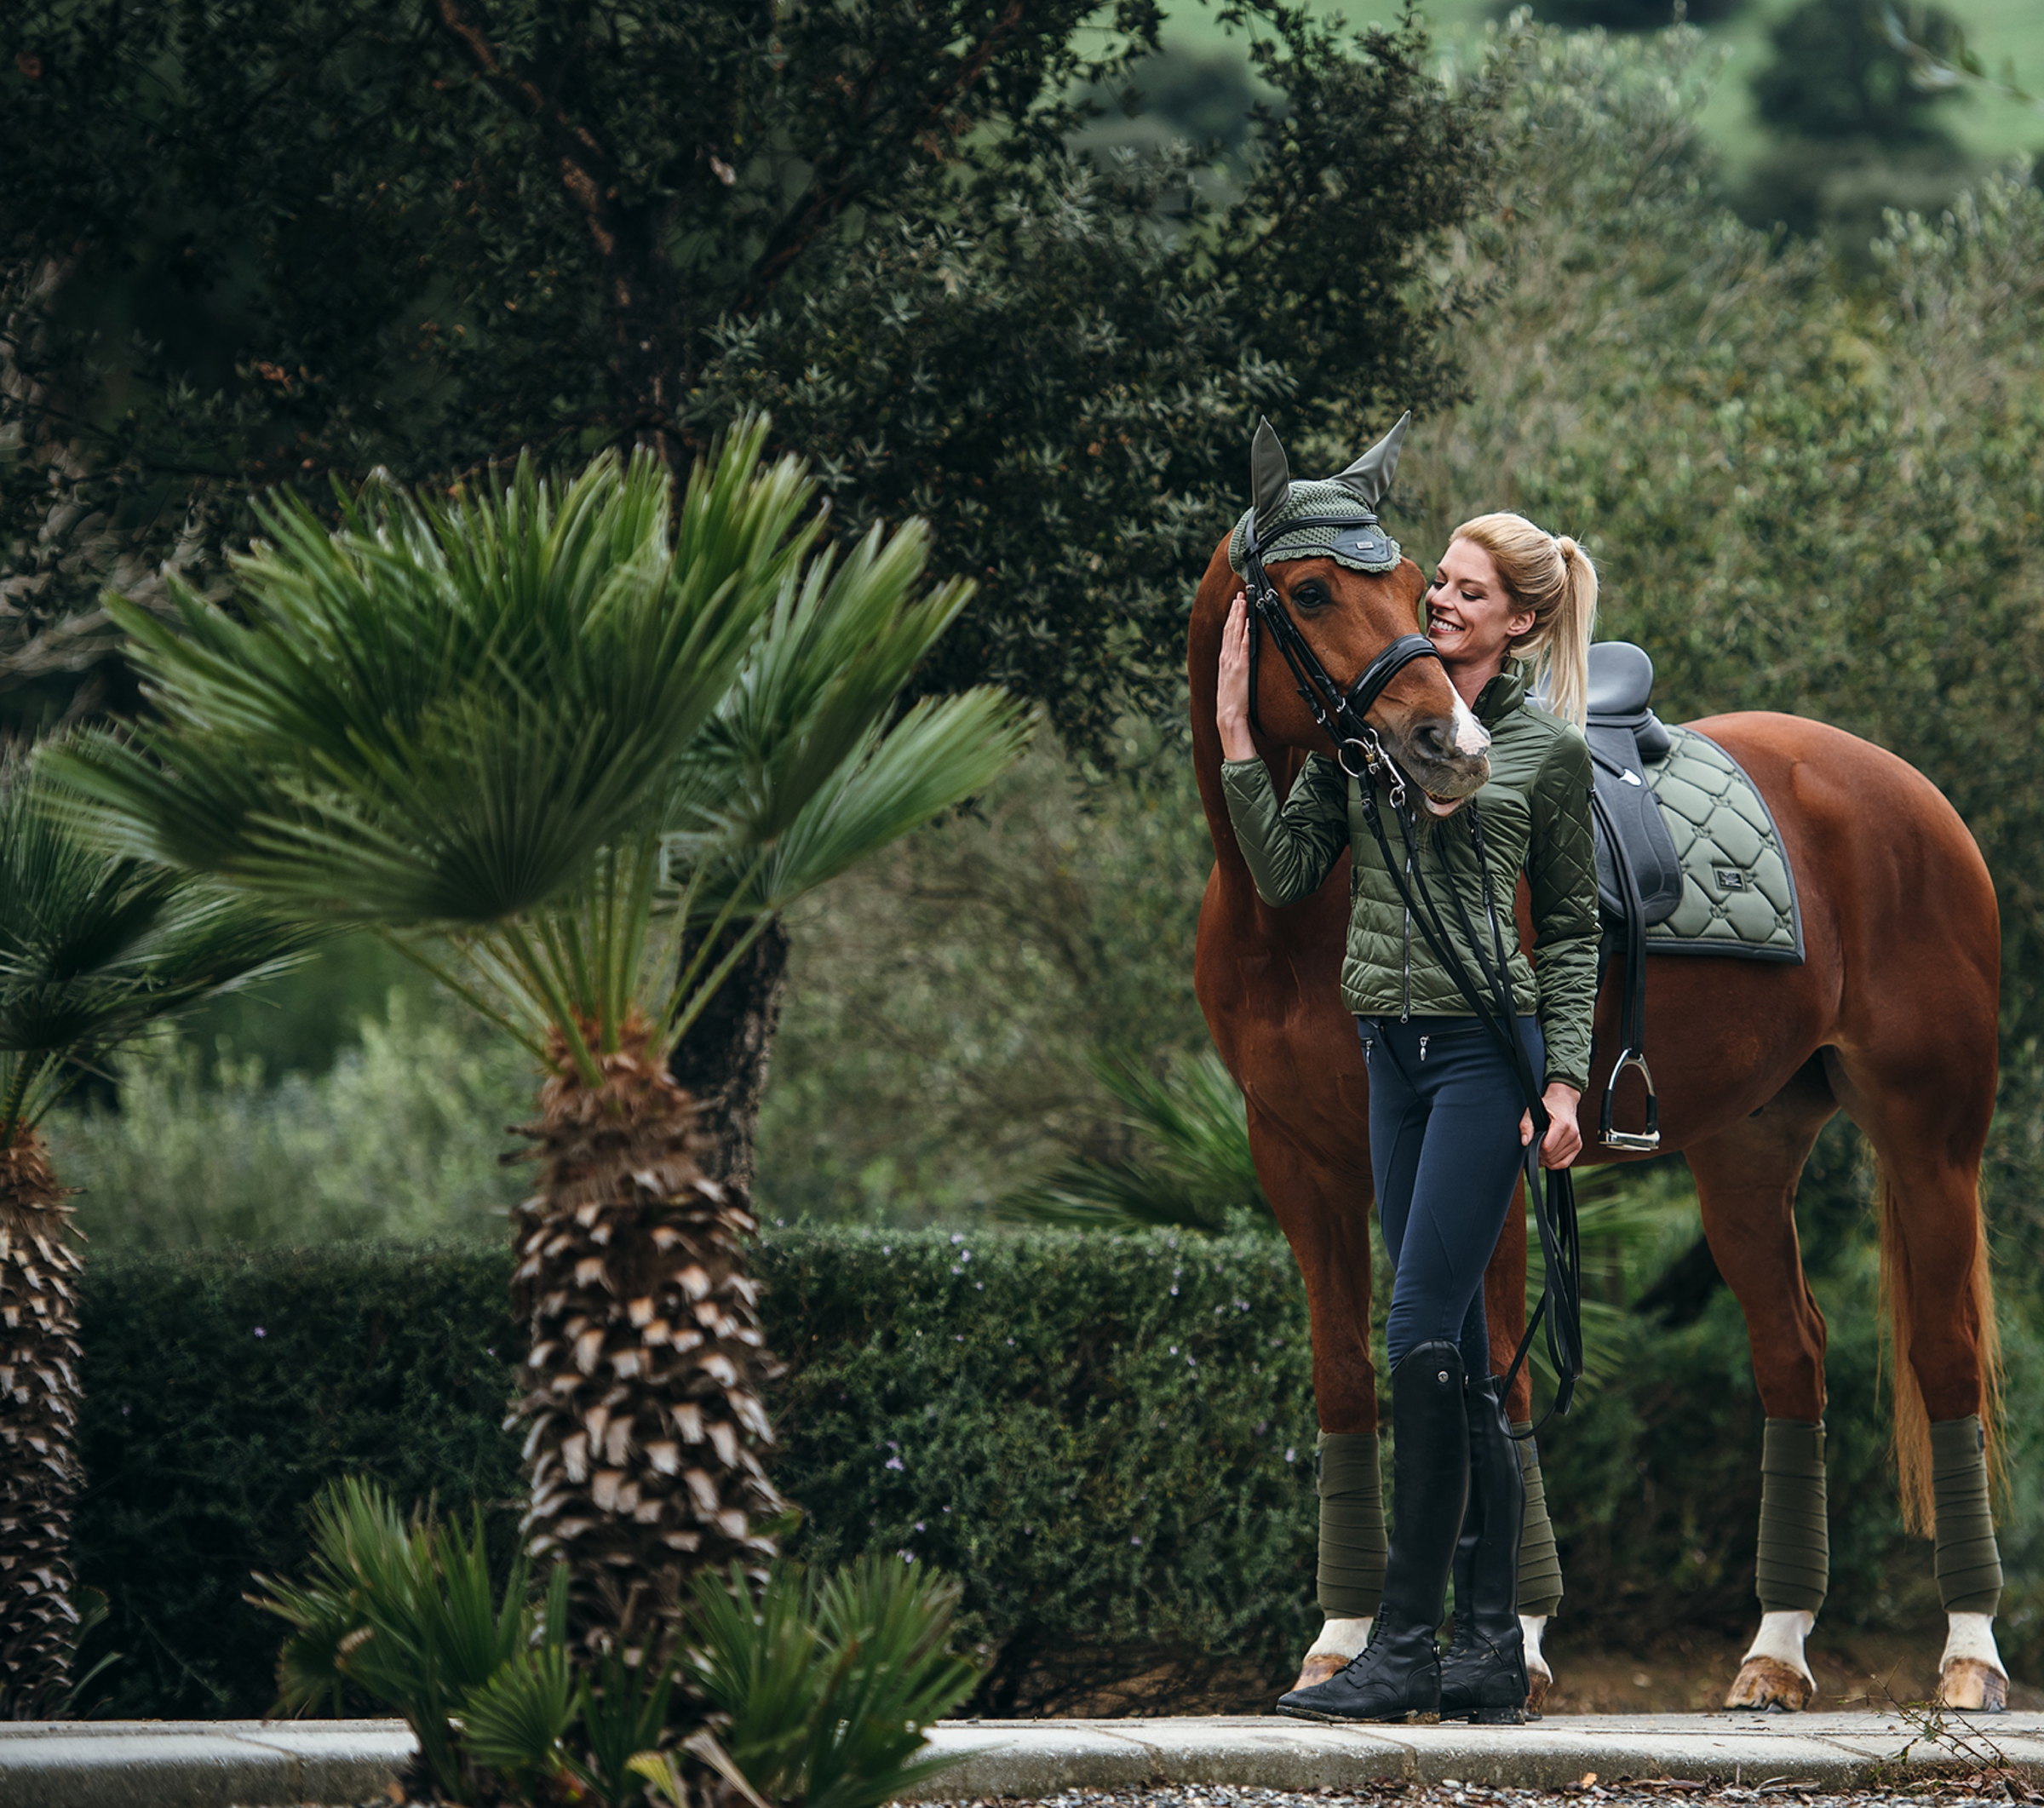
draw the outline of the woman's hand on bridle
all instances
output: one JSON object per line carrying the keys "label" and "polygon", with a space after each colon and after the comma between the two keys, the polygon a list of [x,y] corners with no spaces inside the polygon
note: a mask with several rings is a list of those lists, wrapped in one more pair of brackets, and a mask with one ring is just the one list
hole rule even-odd
{"label": "woman's hand on bridle", "polygon": [[1245,595],[1239,591],[1232,603],[1225,626],[1219,663],[1216,721],[1225,759],[1237,760],[1255,757],[1256,752],[1249,725],[1249,624]]}
{"label": "woman's hand on bridle", "polygon": [[[1542,1100],[1551,1121],[1540,1152],[1542,1167],[1565,1170],[1576,1160],[1584,1147],[1578,1123],[1579,1089],[1557,1081],[1546,1087]],[[1520,1137],[1522,1147],[1530,1142],[1534,1133],[1530,1112],[1521,1114]]]}

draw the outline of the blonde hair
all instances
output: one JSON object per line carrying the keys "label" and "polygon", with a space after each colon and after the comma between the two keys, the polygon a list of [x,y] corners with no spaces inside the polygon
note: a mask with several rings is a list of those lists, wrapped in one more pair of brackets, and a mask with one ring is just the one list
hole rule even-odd
{"label": "blonde hair", "polygon": [[1588,555],[1571,537],[1553,537],[1518,514],[1494,513],[1473,519],[1455,529],[1452,537],[1483,547],[1490,555],[1513,603],[1535,614],[1534,626],[1509,644],[1507,657],[1531,663],[1536,685],[1544,678],[1546,705],[1552,713],[1581,729],[1587,717],[1588,655],[1593,628],[1598,588],[1597,572]]}

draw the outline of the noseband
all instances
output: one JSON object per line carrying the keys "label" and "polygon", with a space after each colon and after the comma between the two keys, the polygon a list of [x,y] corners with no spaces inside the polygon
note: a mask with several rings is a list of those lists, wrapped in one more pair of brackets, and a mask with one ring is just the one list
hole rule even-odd
{"label": "noseband", "polygon": [[[1267,630],[1295,678],[1298,692],[1317,723],[1335,744],[1336,761],[1351,778],[1360,779],[1387,765],[1376,732],[1365,720],[1368,714],[1393,677],[1417,658],[1440,657],[1429,638],[1416,633],[1395,637],[1346,688],[1330,675],[1292,618],[1265,568],[1266,543],[1260,539],[1253,510],[1245,526],[1244,556],[1247,595],[1255,617],[1249,631],[1249,718],[1252,729],[1261,732],[1257,710],[1258,657],[1263,630]],[[1314,518],[1289,521],[1273,533],[1271,544],[1296,531],[1319,526],[1353,526],[1352,518]],[[1389,767],[1395,803],[1403,801],[1403,781],[1394,764]]]}

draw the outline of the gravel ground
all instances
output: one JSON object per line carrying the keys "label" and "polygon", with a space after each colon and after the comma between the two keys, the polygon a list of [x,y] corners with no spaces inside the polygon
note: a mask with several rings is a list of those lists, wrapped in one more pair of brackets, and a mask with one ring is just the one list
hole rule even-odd
{"label": "gravel ground", "polygon": [[1023,1803],[1014,1799],[962,1799],[933,1808],[1352,1808],[1396,1801],[1401,1808],[1516,1808],[1569,1801],[1620,1804],[1622,1808],[1666,1808],[1671,1804],[1731,1805],[1789,1803],[1799,1808],[1863,1808],[1891,1802],[1934,1805],[1934,1808],[1963,1808],[1966,1804],[2040,1804],[2044,1796],[2012,1774],[1989,1771],[1893,1789],[1828,1791],[1785,1777],[1767,1779],[1753,1787],[1731,1787],[1683,1780],[1600,1779],[1593,1773],[1557,1790],[1460,1785],[1450,1780],[1436,1786],[1388,1782],[1358,1792],[1323,1788],[1315,1792],[1193,1787],[1120,1791],[1072,1790]]}

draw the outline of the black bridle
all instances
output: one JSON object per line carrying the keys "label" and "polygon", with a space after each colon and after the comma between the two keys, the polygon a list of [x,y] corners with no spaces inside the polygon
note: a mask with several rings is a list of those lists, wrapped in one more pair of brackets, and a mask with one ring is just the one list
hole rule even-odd
{"label": "black bridle", "polygon": [[[1482,974],[1483,986],[1471,978],[1441,914],[1421,858],[1425,841],[1404,776],[1365,718],[1392,678],[1415,659],[1440,657],[1431,640],[1418,633],[1397,637],[1345,688],[1329,674],[1295,623],[1266,570],[1266,543],[1259,538],[1253,509],[1243,530],[1245,589],[1249,608],[1249,719],[1257,733],[1258,654],[1263,631],[1268,629],[1318,726],[1334,742],[1335,760],[1356,785],[1364,814],[1404,907],[1473,1012],[1505,1052],[1520,1085],[1535,1132],[1524,1156],[1525,1175],[1543,1255],[1544,1289],[1502,1382],[1500,1397],[1508,1394],[1543,1324],[1558,1388],[1555,1401],[1536,1425],[1514,1438],[1529,1438],[1558,1413],[1568,1412],[1582,1367],[1578,1219],[1570,1175],[1565,1170],[1541,1170],[1540,1149],[1551,1122],[1540,1085],[1517,1030],[1509,975],[1477,801],[1472,795],[1465,805],[1491,937],[1488,952],[1447,870],[1445,842],[1436,837],[1438,857],[1463,935]],[[1375,793],[1381,781],[1406,853],[1403,871],[1392,852]],[[1307,527],[1354,525],[1352,518],[1312,517],[1287,523],[1272,535],[1272,542]]]}
{"label": "black bridle", "polygon": [[[1329,674],[1296,625],[1265,569],[1266,542],[1260,539],[1253,509],[1245,525],[1244,562],[1247,598],[1254,618],[1249,626],[1249,719],[1253,730],[1262,732],[1257,711],[1258,658],[1262,631],[1267,630],[1290,670],[1300,694],[1318,726],[1330,738],[1342,770],[1358,781],[1384,759],[1378,737],[1365,718],[1394,676],[1417,658],[1440,657],[1430,640],[1416,633],[1395,637],[1346,688]],[[1286,523],[1272,535],[1272,543],[1295,531],[1314,526],[1354,526],[1352,517],[1309,517]],[[1362,757],[1360,766],[1351,762],[1351,749]]]}

